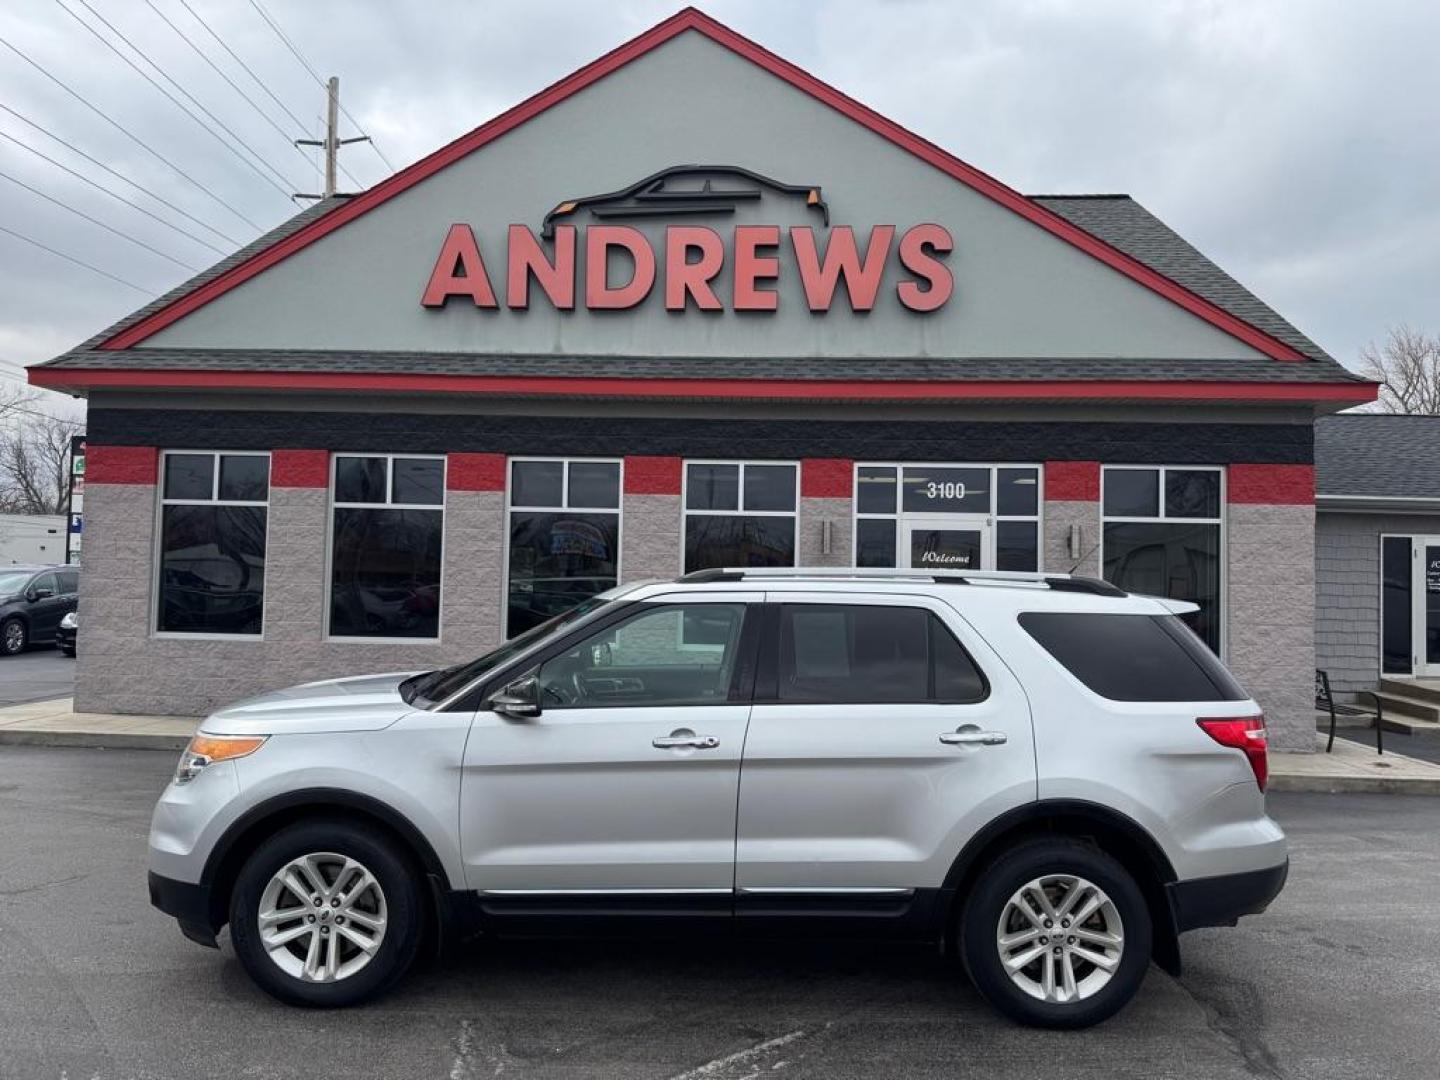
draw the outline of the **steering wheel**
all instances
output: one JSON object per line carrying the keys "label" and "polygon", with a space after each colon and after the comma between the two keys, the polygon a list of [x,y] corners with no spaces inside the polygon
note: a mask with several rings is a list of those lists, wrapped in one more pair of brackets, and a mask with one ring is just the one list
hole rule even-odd
{"label": "steering wheel", "polygon": [[571,697],[556,684],[540,680],[541,699],[551,698],[555,704],[568,705],[572,703]]}

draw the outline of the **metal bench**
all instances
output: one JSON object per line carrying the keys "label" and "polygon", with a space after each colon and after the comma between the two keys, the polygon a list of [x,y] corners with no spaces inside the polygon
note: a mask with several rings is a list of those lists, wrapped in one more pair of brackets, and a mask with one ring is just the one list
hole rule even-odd
{"label": "metal bench", "polygon": [[[1330,717],[1327,744],[1325,749],[1327,753],[1332,752],[1337,726],[1337,710],[1334,702],[1327,671],[1315,668],[1315,703],[1317,708],[1327,709]],[[1358,694],[1368,694],[1375,701],[1375,726],[1377,755],[1383,755],[1383,706],[1378,694],[1373,691],[1359,691]]]}

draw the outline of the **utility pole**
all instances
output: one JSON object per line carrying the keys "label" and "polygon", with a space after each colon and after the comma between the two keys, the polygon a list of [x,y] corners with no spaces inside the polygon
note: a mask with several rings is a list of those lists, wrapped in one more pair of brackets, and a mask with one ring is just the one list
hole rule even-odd
{"label": "utility pole", "polygon": [[338,133],[339,99],[339,78],[331,75],[327,83],[327,108],[326,135],[325,140],[295,139],[296,146],[310,146],[323,147],[325,151],[325,187],[323,195],[310,193],[296,193],[293,198],[304,199],[320,199],[333,197],[348,198],[353,197],[354,193],[342,193],[337,190],[337,169],[339,147],[355,143],[369,141],[369,137],[364,135],[356,137],[340,139]]}

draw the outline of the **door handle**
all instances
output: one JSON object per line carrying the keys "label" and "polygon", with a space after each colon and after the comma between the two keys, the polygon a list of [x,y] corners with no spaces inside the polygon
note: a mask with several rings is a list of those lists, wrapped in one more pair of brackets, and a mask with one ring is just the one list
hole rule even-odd
{"label": "door handle", "polygon": [[1005,744],[1008,740],[1008,735],[1003,732],[982,730],[973,725],[965,725],[955,731],[951,732],[942,732],[939,736],[939,740],[942,744],[951,745],[998,745]]}
{"label": "door handle", "polygon": [[719,738],[712,736],[692,735],[675,735],[654,738],[651,745],[658,749],[692,748],[697,749],[713,749],[718,747],[720,743]]}

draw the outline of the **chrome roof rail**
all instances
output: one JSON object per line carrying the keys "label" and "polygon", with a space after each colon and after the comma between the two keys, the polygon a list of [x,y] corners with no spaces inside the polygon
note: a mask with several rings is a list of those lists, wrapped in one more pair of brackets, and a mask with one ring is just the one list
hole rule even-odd
{"label": "chrome roof rail", "polygon": [[780,567],[728,567],[696,571],[679,577],[677,581],[687,583],[743,581],[823,579],[836,580],[923,580],[946,584],[1031,584],[1045,586],[1056,591],[1067,591],[1114,597],[1131,595],[1108,582],[1093,578],[1063,574],[1017,571],[934,571],[912,568]]}

